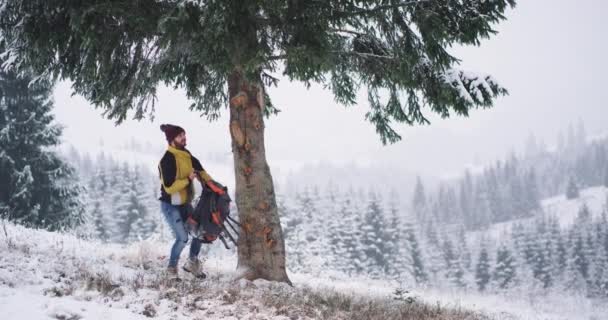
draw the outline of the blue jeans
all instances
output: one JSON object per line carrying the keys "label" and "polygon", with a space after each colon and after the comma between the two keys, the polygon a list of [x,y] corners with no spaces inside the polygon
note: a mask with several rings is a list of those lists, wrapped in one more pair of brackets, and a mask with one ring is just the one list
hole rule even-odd
{"label": "blue jeans", "polygon": [[[184,222],[182,218],[182,213],[186,208],[186,206],[175,206],[167,202],[161,201],[161,211],[163,214],[176,239],[171,249],[169,263],[169,267],[176,267],[181,253],[188,241],[188,233],[185,228]],[[198,257],[201,247],[201,240],[195,238],[191,241],[189,256],[192,260]]]}

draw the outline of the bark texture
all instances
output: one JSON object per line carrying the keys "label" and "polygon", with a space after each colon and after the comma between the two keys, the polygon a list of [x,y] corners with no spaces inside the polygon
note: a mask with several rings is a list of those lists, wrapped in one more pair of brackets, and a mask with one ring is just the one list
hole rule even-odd
{"label": "bark texture", "polygon": [[235,195],[240,220],[243,227],[239,240],[238,253],[238,269],[243,277],[250,280],[261,278],[267,280],[291,283],[286,273],[286,261],[285,246],[277,208],[276,200],[272,178],[265,154],[264,135],[264,120],[262,111],[264,106],[264,88],[260,80],[249,81],[237,70],[232,73],[228,80],[228,86],[230,101],[230,122],[229,126],[232,139],[232,149],[235,167],[236,186]]}

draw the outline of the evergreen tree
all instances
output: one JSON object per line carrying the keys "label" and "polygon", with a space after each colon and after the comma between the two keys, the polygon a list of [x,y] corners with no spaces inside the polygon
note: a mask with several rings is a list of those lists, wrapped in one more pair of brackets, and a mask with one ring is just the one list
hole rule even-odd
{"label": "evergreen tree", "polygon": [[474,202],[475,204],[472,210],[472,220],[470,224],[472,230],[478,230],[487,227],[491,223],[492,215],[490,204],[489,190],[486,187],[485,183],[477,183],[475,189]]}
{"label": "evergreen tree", "polygon": [[145,202],[156,200],[151,195],[146,182],[145,176],[147,173],[141,166],[136,166],[132,168],[132,177],[130,180],[130,190],[129,194],[130,200],[130,204],[128,212],[128,218],[127,222],[130,226],[127,241],[129,242],[141,240],[147,238],[154,232],[156,224],[152,216],[152,212],[149,212]]}
{"label": "evergreen tree", "polygon": [[378,195],[372,192],[369,197],[368,204],[363,220],[361,245],[363,250],[362,253],[365,260],[365,270],[371,275],[375,277],[381,277],[387,272],[388,266],[387,255],[389,247],[389,243],[390,239],[386,232],[386,226],[385,215]]}
{"label": "evergreen tree", "polygon": [[475,281],[479,290],[484,291],[488,284],[490,280],[490,269],[489,258],[488,253],[485,247],[481,249],[476,267],[475,274]]}
{"label": "evergreen tree", "polygon": [[570,230],[570,236],[572,240],[570,242],[571,245],[568,264],[566,268],[568,274],[567,285],[570,289],[582,292],[587,290],[586,282],[589,275],[589,260],[586,255],[587,249],[586,250],[585,236],[580,229],[574,228]]}
{"label": "evergreen tree", "polygon": [[290,247],[295,249],[292,254],[293,264],[297,270],[310,270],[311,266],[321,263],[318,256],[314,257],[312,253],[316,252],[316,246],[309,246],[309,241],[314,242],[320,235],[314,230],[310,230],[309,225],[313,219],[318,219],[316,205],[311,192],[306,188],[305,190],[297,193],[295,207],[293,211],[293,218],[288,218],[286,225],[290,227],[288,234],[290,237]]}
{"label": "evergreen tree", "polygon": [[462,264],[465,269],[469,270],[471,269],[472,261],[471,253],[469,247],[466,235],[466,230],[464,225],[460,225],[458,231],[458,251],[459,251]]}
{"label": "evergreen tree", "polygon": [[492,277],[494,281],[499,288],[504,289],[508,288],[514,283],[516,276],[516,265],[515,260],[509,249],[505,245],[501,245],[498,249],[496,257],[496,262]]}
{"label": "evergreen tree", "polygon": [[463,179],[460,184],[459,203],[463,222],[467,229],[472,229],[473,225],[474,216],[473,211],[474,206],[473,201],[473,183],[471,174],[469,170],[466,170]]}
{"label": "evergreen tree", "polygon": [[525,157],[529,159],[532,159],[536,157],[540,152],[540,148],[535,136],[531,131],[526,141],[525,152]]}
{"label": "evergreen tree", "polygon": [[19,76],[13,72],[0,72],[0,182],[0,212],[3,218],[29,226],[46,228],[51,230],[69,229],[84,223],[84,206],[80,197],[83,191],[74,169],[59,156],[54,149],[60,142],[62,128],[54,122],[52,113],[53,104],[51,97],[53,85],[44,79],[35,79],[27,73]]}
{"label": "evergreen tree", "polygon": [[428,282],[428,276],[425,268],[423,254],[414,230],[412,224],[407,224],[405,228],[405,240],[407,244],[411,258],[412,274],[417,284],[424,284]]}
{"label": "evergreen tree", "polygon": [[87,191],[88,198],[87,205],[87,215],[92,222],[93,226],[94,237],[103,241],[107,241],[109,238],[108,230],[106,224],[107,213],[108,214],[112,213],[104,211],[104,209],[108,204],[106,199],[104,199],[105,192],[107,189],[107,178],[105,174],[105,170],[100,166],[98,165],[94,175],[92,175],[89,181]]}
{"label": "evergreen tree", "polygon": [[551,259],[553,255],[551,244],[547,238],[547,227],[544,220],[537,222],[537,230],[533,241],[535,242],[532,265],[531,264],[533,275],[534,277],[541,282],[544,288],[548,288],[553,284],[552,273],[553,275]]}
{"label": "evergreen tree", "polygon": [[448,187],[446,195],[446,206],[444,209],[446,214],[446,218],[445,222],[452,223],[458,223],[462,222],[462,212],[460,211],[461,207],[459,203],[457,198],[456,193],[453,187]]}
{"label": "evergreen tree", "polygon": [[416,184],[414,189],[414,193],[412,201],[412,208],[414,212],[419,223],[423,221],[429,217],[425,217],[427,202],[424,186],[419,175],[416,180]]}
{"label": "evergreen tree", "polygon": [[442,275],[442,272],[446,270],[446,264],[439,230],[435,221],[431,220],[425,227],[424,236],[425,234],[424,252],[426,256],[428,275],[429,273],[430,282],[437,283]]}
{"label": "evergreen tree", "polygon": [[526,176],[525,181],[525,193],[523,196],[525,200],[524,209],[528,217],[532,216],[535,210],[537,210],[541,208],[540,201],[541,197],[539,192],[536,174],[536,170],[532,167]]}
{"label": "evergreen tree", "polygon": [[573,177],[571,177],[568,182],[568,184],[566,192],[566,198],[569,199],[575,199],[579,197],[579,188]]}
{"label": "evergreen tree", "polygon": [[304,231],[301,224],[306,220],[298,210],[298,206],[300,198],[300,194],[296,190],[296,195],[292,197],[282,194],[277,194],[277,199],[278,211],[282,218],[281,220],[282,226],[285,231],[284,234],[286,246],[292,254],[290,259],[288,261],[290,270],[301,271],[304,263],[302,255],[298,254],[301,246],[304,235]]}
{"label": "evergreen tree", "polygon": [[576,133],[576,146],[580,148],[585,146],[586,142],[587,135],[584,123],[579,117],[577,124]]}
{"label": "evergreen tree", "polygon": [[595,287],[595,296],[608,297],[608,220],[607,213],[603,213],[596,223],[595,234],[596,232],[596,242],[595,246],[596,254],[596,261],[593,261],[595,265],[593,269],[594,273],[592,277]]}
{"label": "evergreen tree", "polygon": [[93,104],[106,110],[105,115],[120,123],[126,119],[129,110],[134,109],[135,118],[140,119],[153,111],[157,87],[161,84],[172,84],[186,89],[186,95],[194,101],[191,107],[212,120],[218,119],[224,105],[230,105],[230,128],[236,172],[236,200],[240,219],[256,230],[267,230],[275,245],[267,246],[256,232],[242,234],[238,266],[249,269],[250,278],[261,278],[289,282],[285,269],[285,252],[272,179],[264,151],[264,116],[277,113],[264,87],[278,83],[271,74],[277,72],[308,85],[315,82],[330,88],[338,102],[348,105],[355,104],[358,88],[367,87],[370,106],[365,118],[375,126],[383,143],[396,142],[401,138],[392,127],[393,122],[416,124],[429,123],[420,110],[424,104],[441,116],[468,115],[470,108],[491,107],[494,97],[508,93],[489,76],[472,74],[455,68],[459,60],[445,49],[455,45],[478,45],[480,40],[494,33],[493,24],[505,19],[504,10],[515,5],[515,0],[449,2],[415,1],[398,2],[372,1],[363,4],[359,1],[223,1],[219,2],[162,0],[156,1],[88,2],[33,0],[15,0],[6,3],[0,13],[0,30],[10,43],[8,67],[33,66],[37,72],[72,80],[75,93],[83,95]]}
{"label": "evergreen tree", "polygon": [[346,265],[344,269],[347,274],[354,274],[363,271],[364,265],[362,253],[361,243],[364,236],[364,232],[362,227],[364,223],[362,215],[364,208],[355,200],[360,200],[361,198],[355,196],[354,190],[349,190],[342,202],[341,213],[345,218],[343,222],[344,231],[343,232],[344,245],[346,252]]}
{"label": "evergreen tree", "polygon": [[450,284],[459,288],[465,287],[464,276],[464,267],[459,253],[454,247],[453,243],[449,239],[445,239],[443,245],[443,253],[445,261],[446,269],[446,277]]}
{"label": "evergreen tree", "polygon": [[388,277],[398,278],[400,275],[400,266],[405,263],[400,248],[404,242],[403,236],[405,232],[404,232],[401,221],[401,214],[398,208],[399,207],[397,197],[395,190],[391,190],[388,202],[385,207],[388,209],[387,216],[385,218],[386,224],[384,229],[385,239],[385,250],[384,254],[386,257],[388,273]]}
{"label": "evergreen tree", "polygon": [[584,225],[588,224],[590,222],[591,218],[591,213],[589,208],[587,204],[583,202],[583,204],[579,209],[577,215],[577,223]]}
{"label": "evergreen tree", "polygon": [[508,189],[506,185],[501,185],[498,175],[502,170],[501,162],[498,162],[496,166],[489,168],[485,174],[487,197],[488,195],[488,203],[490,211],[490,222],[496,223],[497,222],[502,222],[508,220],[507,212],[505,209],[504,200]]}
{"label": "evergreen tree", "polygon": [[344,272],[351,272],[354,270],[349,270],[349,246],[354,245],[350,242],[354,239],[350,239],[349,229],[352,217],[352,208],[350,208],[351,202],[342,194],[336,194],[333,203],[336,203],[335,211],[327,221],[328,227],[328,243],[330,247],[330,255],[328,258],[329,262],[334,269]]}
{"label": "evergreen tree", "polygon": [[551,254],[549,258],[551,264],[550,269],[550,277],[556,281],[556,282],[561,280],[567,264],[567,245],[559,225],[557,218],[551,216],[548,220],[546,236],[547,238],[547,249]]}

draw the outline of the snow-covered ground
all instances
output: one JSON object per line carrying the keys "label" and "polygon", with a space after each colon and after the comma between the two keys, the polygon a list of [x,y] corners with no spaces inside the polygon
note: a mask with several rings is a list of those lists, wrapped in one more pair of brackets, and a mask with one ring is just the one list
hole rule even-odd
{"label": "snow-covered ground", "polygon": [[557,217],[559,222],[562,227],[567,227],[573,224],[581,207],[586,204],[592,216],[598,218],[606,208],[608,197],[608,188],[602,186],[598,186],[581,190],[578,198],[569,200],[565,195],[558,196],[543,200],[542,203],[543,210],[545,214]]}
{"label": "snow-covered ground", "polygon": [[[606,210],[608,203],[608,188],[601,186],[597,186],[580,190],[580,194],[578,198],[574,199],[567,199],[565,195],[561,195],[545,199],[541,201],[542,213],[547,216],[556,217],[561,227],[566,228],[574,223],[580,209],[583,205],[587,206],[592,217],[599,217]],[[483,239],[485,241],[492,240],[499,241],[505,236],[509,237],[512,228],[516,223],[520,223],[524,225],[531,223],[536,218],[528,218],[524,219],[520,219],[494,224],[484,231],[470,232],[468,238],[470,242],[475,243]]]}
{"label": "snow-covered ground", "polygon": [[[348,278],[335,275],[324,278],[312,278],[305,274],[289,274],[295,287],[258,280],[253,282],[244,280],[234,281],[235,254],[209,257],[204,264],[210,278],[203,281],[191,279],[185,275],[183,282],[171,285],[162,275],[169,243],[156,240],[149,240],[125,246],[83,240],[70,235],[29,229],[0,221],[6,228],[6,234],[0,230],[0,313],[3,319],[143,319],[149,317],[161,319],[312,319],[325,318],[329,313],[328,308],[334,308],[345,298],[337,294],[390,304],[396,301],[395,289],[400,288],[409,291],[402,296],[443,308],[481,312],[493,319],[582,319],[591,320],[608,319],[608,306],[582,297],[562,296],[545,296],[528,293],[524,294],[496,295],[429,289],[407,288],[395,282]],[[346,319],[349,315],[337,316],[329,318]]]}

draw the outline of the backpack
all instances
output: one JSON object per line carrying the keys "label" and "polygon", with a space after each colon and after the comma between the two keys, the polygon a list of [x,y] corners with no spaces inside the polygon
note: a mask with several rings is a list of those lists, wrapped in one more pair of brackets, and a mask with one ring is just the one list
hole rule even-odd
{"label": "backpack", "polygon": [[203,184],[203,189],[197,203],[188,219],[188,223],[193,226],[190,231],[193,236],[200,239],[205,243],[211,243],[219,238],[227,249],[230,249],[226,240],[226,237],[237,246],[237,240],[226,227],[228,225],[238,238],[239,234],[234,225],[241,225],[230,217],[230,206],[231,200],[226,187],[214,181]]}

